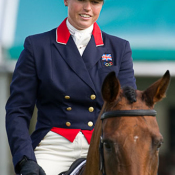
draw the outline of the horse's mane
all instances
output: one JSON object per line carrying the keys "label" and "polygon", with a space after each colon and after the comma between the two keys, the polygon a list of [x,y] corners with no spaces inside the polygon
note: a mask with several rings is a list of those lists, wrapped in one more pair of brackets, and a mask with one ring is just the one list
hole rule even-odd
{"label": "horse's mane", "polygon": [[126,86],[122,88],[123,90],[123,94],[128,100],[128,101],[132,103],[137,101],[136,98],[136,92],[134,88],[129,86]]}

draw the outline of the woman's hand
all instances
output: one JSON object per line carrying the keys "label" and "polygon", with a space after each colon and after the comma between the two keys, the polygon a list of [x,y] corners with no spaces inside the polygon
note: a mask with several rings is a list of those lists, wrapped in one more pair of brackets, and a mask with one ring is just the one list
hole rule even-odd
{"label": "woman's hand", "polygon": [[22,164],[20,166],[20,174],[25,175],[46,175],[46,173],[44,171],[35,161],[31,160],[28,160],[26,161]]}

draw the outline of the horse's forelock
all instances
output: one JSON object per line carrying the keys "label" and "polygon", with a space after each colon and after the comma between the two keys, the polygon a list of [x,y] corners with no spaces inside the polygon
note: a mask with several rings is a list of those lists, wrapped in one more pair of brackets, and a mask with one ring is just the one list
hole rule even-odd
{"label": "horse's forelock", "polygon": [[137,101],[136,98],[136,91],[133,87],[127,86],[126,86],[121,89],[123,89],[123,93],[125,97],[126,97],[128,101],[132,103]]}

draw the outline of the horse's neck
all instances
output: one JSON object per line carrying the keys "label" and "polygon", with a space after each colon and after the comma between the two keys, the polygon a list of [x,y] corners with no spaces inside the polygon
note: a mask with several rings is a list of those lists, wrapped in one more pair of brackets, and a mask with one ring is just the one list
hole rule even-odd
{"label": "horse's neck", "polygon": [[85,175],[98,175],[100,173],[99,168],[99,143],[101,131],[101,121],[99,117],[98,117],[94,130],[91,141],[88,153],[87,160],[84,173],[82,174]]}

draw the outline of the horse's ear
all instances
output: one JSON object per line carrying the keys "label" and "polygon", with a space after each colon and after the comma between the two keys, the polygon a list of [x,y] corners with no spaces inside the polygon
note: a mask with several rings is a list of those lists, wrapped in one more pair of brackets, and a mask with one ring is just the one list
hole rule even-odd
{"label": "horse's ear", "polygon": [[151,106],[155,104],[155,103],[159,101],[166,96],[166,91],[168,87],[170,80],[170,74],[168,70],[167,70],[163,77],[150,86],[150,87],[143,92],[143,98],[149,106]]}
{"label": "horse's ear", "polygon": [[120,85],[119,81],[116,77],[115,72],[110,72],[106,77],[104,81],[102,87],[102,91],[101,89],[102,93],[103,99],[108,102],[113,102],[116,98],[118,94],[120,89]]}

